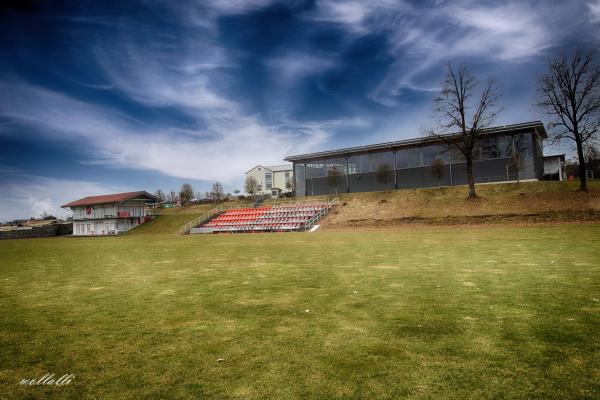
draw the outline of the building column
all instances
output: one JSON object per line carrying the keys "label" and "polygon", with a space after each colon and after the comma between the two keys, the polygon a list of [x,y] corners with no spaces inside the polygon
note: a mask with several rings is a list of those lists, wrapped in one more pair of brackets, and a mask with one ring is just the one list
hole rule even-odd
{"label": "building column", "polygon": [[450,185],[451,186],[453,186],[453,175],[452,164],[451,151],[451,147],[452,146],[448,145],[448,153],[449,167]]}
{"label": "building column", "polygon": [[393,166],[394,170],[394,181],[396,191],[398,189],[397,172],[397,150],[395,150],[394,152],[393,150],[394,160]]}
{"label": "building column", "polygon": [[349,183],[349,158],[347,155],[345,158],[346,164],[345,168],[346,176],[346,192],[348,193],[350,192]]}

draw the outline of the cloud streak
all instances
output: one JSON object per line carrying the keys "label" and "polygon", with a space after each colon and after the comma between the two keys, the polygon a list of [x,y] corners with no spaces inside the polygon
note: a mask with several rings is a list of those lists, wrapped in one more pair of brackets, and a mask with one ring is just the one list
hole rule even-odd
{"label": "cloud streak", "polygon": [[332,124],[280,125],[267,126],[258,122],[255,117],[237,114],[230,110],[208,121],[211,129],[221,134],[215,139],[206,140],[206,132],[199,130],[182,131],[152,126],[135,121],[115,111],[83,102],[53,91],[25,84],[6,84],[0,84],[2,95],[12,99],[11,103],[3,102],[4,106],[0,111],[0,116],[30,127],[37,128],[37,132],[55,140],[62,140],[89,152],[91,162],[131,168],[159,171],[167,175],[185,179],[234,181],[250,165],[261,163],[278,163],[287,152],[313,149],[328,137],[324,127]]}
{"label": "cloud streak", "polygon": [[64,218],[71,214],[66,210],[59,207],[71,200],[87,196],[126,191],[125,187],[104,185],[95,182],[45,177],[27,174],[11,168],[10,172],[4,171],[4,178],[0,183],[0,190],[3,194],[3,206],[0,210],[0,223],[16,218],[23,218],[38,217],[44,213]]}

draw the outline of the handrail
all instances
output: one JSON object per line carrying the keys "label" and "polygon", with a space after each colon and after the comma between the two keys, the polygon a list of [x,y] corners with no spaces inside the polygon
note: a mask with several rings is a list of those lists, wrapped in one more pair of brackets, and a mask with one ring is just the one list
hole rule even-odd
{"label": "handrail", "polygon": [[221,212],[220,208],[216,208],[211,210],[211,211],[196,218],[195,218],[182,226],[178,229],[178,233],[180,234],[184,234],[188,233],[191,229],[198,225],[199,225],[206,220]]}
{"label": "handrail", "polygon": [[306,231],[312,228],[312,226],[332,208],[339,203],[337,197],[327,203],[327,206],[320,211],[308,221],[305,223],[304,227],[304,231]]}

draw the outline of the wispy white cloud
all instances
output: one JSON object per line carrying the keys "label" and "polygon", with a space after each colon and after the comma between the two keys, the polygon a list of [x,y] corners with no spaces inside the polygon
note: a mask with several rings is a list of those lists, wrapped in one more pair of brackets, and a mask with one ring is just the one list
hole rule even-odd
{"label": "wispy white cloud", "polygon": [[508,3],[492,7],[478,7],[469,5],[465,7],[453,7],[446,10],[446,14],[458,24],[468,29],[464,36],[458,41],[452,50],[457,53],[472,54],[481,54],[502,60],[513,61],[523,60],[536,56],[543,50],[552,45],[553,34],[550,28],[540,17],[540,13],[530,5],[522,3]]}
{"label": "wispy white cloud", "polygon": [[90,161],[137,169],[155,170],[170,176],[187,179],[232,181],[239,180],[242,173],[250,166],[260,163],[280,163],[285,154],[298,151],[307,151],[315,148],[326,139],[328,134],[320,124],[310,124],[302,125],[290,123],[267,126],[259,122],[256,117],[239,114],[234,110],[223,109],[221,114],[209,119],[210,132],[219,133],[215,137],[207,136],[207,132],[202,130],[183,130],[150,126],[131,119],[119,112],[83,102],[53,91],[25,84],[0,84],[1,95],[13,99],[10,103],[3,100],[0,115],[22,124],[37,127],[36,131],[55,140],[63,140],[90,152]]}
{"label": "wispy white cloud", "polygon": [[591,22],[596,23],[600,23],[600,0],[596,0],[588,3],[589,12],[590,14],[590,18]]}
{"label": "wispy white cloud", "polygon": [[376,1],[362,0],[321,0],[316,3],[316,7],[314,11],[307,14],[306,17],[313,21],[338,24],[357,34],[366,34],[374,31],[373,27],[380,23],[382,17],[388,18],[396,14],[401,14],[413,8],[403,0],[380,0]]}
{"label": "wispy white cloud", "polygon": [[322,73],[334,67],[337,63],[332,57],[327,57],[298,51],[294,51],[278,56],[266,60],[265,64],[269,67],[273,75],[277,80],[279,85],[286,87],[290,87],[301,82],[302,79],[314,73]]}
{"label": "wispy white cloud", "polygon": [[108,186],[89,181],[50,178],[48,177],[29,175],[13,169],[10,173],[6,174],[0,184],[0,190],[3,194],[3,204],[0,210],[0,221],[6,221],[18,218],[38,217],[45,212],[58,217],[67,217],[71,213],[59,207],[69,201],[87,196],[127,191],[132,189],[115,186]]}
{"label": "wispy white cloud", "polygon": [[434,91],[438,89],[435,82],[432,82],[430,73],[434,68],[440,70],[448,62],[476,56],[479,61],[489,61],[518,63],[526,61],[541,54],[555,43],[562,30],[552,27],[552,6],[537,5],[534,9],[530,4],[519,2],[510,2],[492,6],[485,6],[469,1],[457,1],[441,5],[425,13],[418,10],[406,13],[396,22],[386,27],[390,32],[392,46],[389,51],[397,60],[388,75],[370,95],[372,99],[386,105],[393,106],[397,105],[394,99],[404,89]]}

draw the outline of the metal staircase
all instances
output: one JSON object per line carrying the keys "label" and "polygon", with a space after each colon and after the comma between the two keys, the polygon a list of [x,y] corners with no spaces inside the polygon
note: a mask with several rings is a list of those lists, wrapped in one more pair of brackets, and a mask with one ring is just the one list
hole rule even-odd
{"label": "metal staircase", "polygon": [[309,230],[323,217],[336,205],[338,204],[338,200],[337,197],[327,203],[326,207],[324,208],[320,211],[308,221],[306,223],[303,228],[304,232]]}
{"label": "metal staircase", "polygon": [[195,227],[206,222],[215,217],[223,213],[223,210],[217,208],[212,210],[208,213],[200,216],[190,221],[178,229],[178,233],[183,235],[188,233]]}

